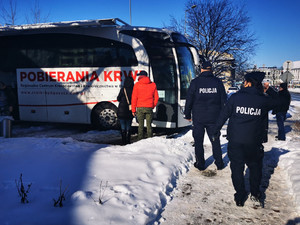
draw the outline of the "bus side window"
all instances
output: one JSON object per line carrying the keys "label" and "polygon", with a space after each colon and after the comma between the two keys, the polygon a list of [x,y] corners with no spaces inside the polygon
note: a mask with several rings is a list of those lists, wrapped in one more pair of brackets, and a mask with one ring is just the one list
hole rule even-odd
{"label": "bus side window", "polygon": [[[52,34],[35,34],[15,37],[14,40],[7,40],[4,46],[8,49],[15,49],[10,56],[14,59],[9,61],[10,64],[5,64],[15,70],[15,68],[40,68],[63,67],[108,67],[115,66],[119,67],[124,66],[134,66],[138,65],[137,59],[133,48],[127,44],[103,38],[73,34]],[[15,60],[19,56],[20,60]],[[19,43],[17,47],[15,43]]]}

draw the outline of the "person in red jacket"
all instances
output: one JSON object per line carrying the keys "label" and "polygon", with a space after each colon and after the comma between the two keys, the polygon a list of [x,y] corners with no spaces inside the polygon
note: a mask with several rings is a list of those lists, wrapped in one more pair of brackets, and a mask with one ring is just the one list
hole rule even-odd
{"label": "person in red jacket", "polygon": [[138,78],[138,82],[134,86],[131,99],[132,111],[133,116],[137,116],[138,124],[139,122],[138,133],[138,140],[144,139],[144,134],[143,130],[144,126],[144,119],[146,119],[147,129],[147,136],[148,138],[153,136],[151,123],[152,123],[153,114],[153,110],[156,106],[159,98],[157,90],[156,84],[150,80],[146,71],[142,70],[137,74]]}

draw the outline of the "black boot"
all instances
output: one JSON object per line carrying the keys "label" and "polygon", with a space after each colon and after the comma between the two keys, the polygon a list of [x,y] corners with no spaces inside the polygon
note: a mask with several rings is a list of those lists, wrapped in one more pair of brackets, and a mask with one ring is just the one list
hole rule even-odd
{"label": "black boot", "polygon": [[126,136],[126,143],[129,144],[131,143],[131,131],[129,131],[131,130],[127,131]]}
{"label": "black boot", "polygon": [[126,131],[124,130],[121,131],[122,141],[122,145],[126,145]]}

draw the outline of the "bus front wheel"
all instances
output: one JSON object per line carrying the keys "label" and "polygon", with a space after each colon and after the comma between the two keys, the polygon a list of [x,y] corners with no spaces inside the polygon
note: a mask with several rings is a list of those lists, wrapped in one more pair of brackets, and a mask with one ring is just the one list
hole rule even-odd
{"label": "bus front wheel", "polygon": [[91,119],[92,125],[98,129],[102,130],[106,130],[117,129],[118,127],[117,111],[117,107],[114,105],[110,103],[101,103],[97,105],[96,105],[92,111]]}

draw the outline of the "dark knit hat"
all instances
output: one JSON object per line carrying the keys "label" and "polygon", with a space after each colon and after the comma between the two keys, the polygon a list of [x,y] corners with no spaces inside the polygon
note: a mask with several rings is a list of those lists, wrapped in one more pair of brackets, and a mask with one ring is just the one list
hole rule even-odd
{"label": "dark knit hat", "polygon": [[281,88],[286,89],[287,89],[287,85],[288,87],[287,83],[281,83],[280,86]]}
{"label": "dark knit hat", "polygon": [[138,76],[148,76],[148,74],[145,70],[141,70],[137,75]]}
{"label": "dark knit hat", "polygon": [[263,80],[265,76],[265,73],[263,72],[251,72],[245,75],[245,79],[248,81],[251,79],[256,80],[256,81],[261,83]]}
{"label": "dark knit hat", "polygon": [[206,61],[202,63],[202,69],[206,69],[210,68],[211,69],[212,68],[212,64],[208,61]]}

